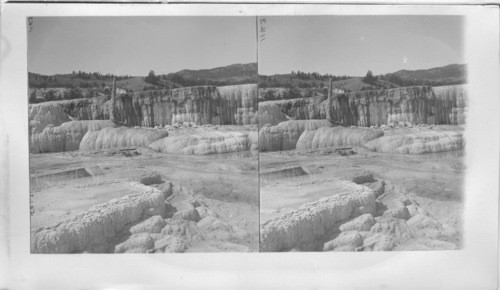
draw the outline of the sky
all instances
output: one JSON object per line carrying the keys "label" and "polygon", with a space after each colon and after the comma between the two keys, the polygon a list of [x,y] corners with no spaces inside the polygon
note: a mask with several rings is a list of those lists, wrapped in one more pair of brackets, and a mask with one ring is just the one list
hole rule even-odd
{"label": "sky", "polygon": [[151,68],[157,74],[174,72],[184,69],[206,69],[238,63],[247,63],[256,62],[256,30],[255,17],[171,17],[42,17],[34,18],[32,31],[28,34],[28,71],[47,75],[77,71],[108,73],[120,75],[146,76]]}
{"label": "sky", "polygon": [[462,16],[304,16],[280,16],[278,17],[265,17],[265,38],[259,42],[259,74],[267,75],[289,73],[293,71],[328,73],[335,75],[365,76],[369,69],[376,75],[393,72],[404,69],[411,70],[432,68],[457,63],[464,63],[463,39],[465,20]]}

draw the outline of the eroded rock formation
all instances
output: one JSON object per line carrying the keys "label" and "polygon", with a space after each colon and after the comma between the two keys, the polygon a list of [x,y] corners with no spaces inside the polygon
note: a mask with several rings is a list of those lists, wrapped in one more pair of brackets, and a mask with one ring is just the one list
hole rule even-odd
{"label": "eroded rock formation", "polygon": [[[259,103],[259,113],[268,111],[270,115],[274,110],[269,110],[274,106],[278,107],[282,113],[288,116],[298,120],[326,119],[326,99],[322,96],[316,96],[318,97],[292,99],[271,101],[263,102]],[[261,125],[265,125],[262,122]]]}
{"label": "eroded rock formation", "polygon": [[158,152],[175,154],[198,155],[216,154],[242,151],[251,149],[252,145],[252,141],[256,143],[255,136],[251,140],[248,133],[236,132],[207,132],[207,133],[173,136],[161,139],[149,145],[149,147]]}
{"label": "eroded rock formation", "polygon": [[409,134],[386,136],[370,141],[364,145],[373,151],[387,153],[413,154],[434,153],[448,151],[459,150],[464,148],[464,140],[462,134],[459,132],[445,131],[422,131]]}
{"label": "eroded rock formation", "polygon": [[331,126],[331,123],[326,120],[289,120],[291,121],[282,122],[275,126],[264,126],[259,133],[259,151],[275,151],[295,149],[296,148],[296,144],[299,138],[304,131],[308,131],[315,130],[321,127]]}
{"label": "eroded rock formation", "polygon": [[80,143],[79,150],[90,150],[109,149],[133,146],[138,147],[146,147],[155,141],[168,136],[168,132],[160,129],[144,128],[129,128],[125,127],[111,128],[107,127],[99,131],[91,131],[87,132]]}
{"label": "eroded rock formation", "polygon": [[71,120],[68,115],[64,112],[63,108],[59,106],[54,102],[50,102],[46,103],[36,104],[29,106],[29,133],[32,134],[40,133],[49,125],[58,126],[65,122],[67,122]]}
{"label": "eroded rock formation", "polygon": [[85,133],[98,131],[104,128],[117,126],[114,123],[108,120],[85,120],[83,121],[71,121],[64,123],[59,126],[55,126],[49,125],[40,133],[31,134],[30,152],[35,153],[58,152],[77,150],[80,148],[80,143],[85,135]]}
{"label": "eroded rock formation", "polygon": [[100,96],[102,97],[88,98],[84,98],[71,100],[55,101],[50,103],[52,103],[62,107],[64,112],[68,115],[76,119],[81,120],[105,120],[110,119],[109,113],[109,109],[110,103],[106,96]]}
{"label": "eroded rock formation", "polygon": [[320,149],[327,148],[337,148],[357,146],[362,146],[366,143],[376,138],[378,138],[384,135],[382,130],[355,127],[357,128],[348,128],[340,126],[335,127],[324,127],[311,131],[304,131],[297,142],[296,148],[300,150]]}

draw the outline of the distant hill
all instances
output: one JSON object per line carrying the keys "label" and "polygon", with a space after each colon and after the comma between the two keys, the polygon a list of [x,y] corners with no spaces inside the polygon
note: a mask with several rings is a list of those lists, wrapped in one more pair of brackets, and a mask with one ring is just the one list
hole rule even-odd
{"label": "distant hill", "polygon": [[209,85],[215,85],[217,86],[243,84],[256,83],[258,79],[257,74],[257,63],[249,63],[247,64],[234,64],[227,66],[210,69],[192,70],[182,70],[178,72],[160,76],[160,80],[169,81],[184,86]]}
{"label": "distant hill", "polygon": [[350,76],[335,76],[327,74],[323,75],[316,73],[306,73],[298,71],[299,72],[293,72],[289,74],[261,75],[259,75],[259,87],[262,88],[274,87],[297,88],[322,88],[327,87],[330,77],[335,82],[339,81],[343,81],[354,78]]}
{"label": "distant hill", "polygon": [[41,102],[51,100],[70,99],[82,97],[91,97],[95,95],[102,94],[109,95],[113,80],[115,77],[117,88],[127,92],[164,89],[204,85],[211,85],[218,86],[242,84],[257,83],[257,63],[250,63],[248,64],[235,64],[223,67],[219,67],[211,69],[191,70],[184,70],[174,73],[160,75],[156,75],[151,70],[147,76],[121,76],[109,74],[91,73],[76,71],[66,74],[45,75],[29,72],[28,77],[30,92],[30,102]]}
{"label": "distant hill", "polygon": [[322,75],[317,73],[312,73],[294,72],[290,74],[259,75],[259,87],[264,88],[278,87],[293,88],[304,88],[321,89],[327,86],[330,76],[333,80],[333,86],[346,91],[354,91],[378,89],[425,85],[430,86],[438,86],[460,84],[466,83],[467,66],[464,64],[453,64],[447,66],[418,70],[402,70],[389,74],[374,76],[371,80],[364,77]]}
{"label": "distant hill", "polygon": [[248,64],[235,64],[223,67],[219,67],[211,69],[193,70],[182,70],[178,72],[162,75],[155,76],[151,78],[139,76],[120,76],[108,74],[104,75],[99,73],[75,72],[66,74],[44,75],[29,72],[29,86],[31,89],[44,88],[99,88],[103,89],[112,85],[113,78],[117,78],[117,87],[129,91],[137,91],[157,89],[172,88],[201,85],[225,85],[255,83],[257,82],[257,63],[250,63]]}
{"label": "distant hill", "polygon": [[205,79],[217,81],[239,81],[244,80],[248,78],[255,78],[257,74],[257,63],[249,63],[247,64],[234,64],[227,66],[223,67],[219,67],[211,69],[191,70],[182,70],[176,73],[177,74],[189,79]]}
{"label": "distant hill", "polygon": [[458,84],[466,83],[467,73],[467,65],[463,64],[452,64],[447,66],[418,70],[402,70],[382,76],[383,79],[390,81],[401,86],[410,85],[427,85],[434,86]]}

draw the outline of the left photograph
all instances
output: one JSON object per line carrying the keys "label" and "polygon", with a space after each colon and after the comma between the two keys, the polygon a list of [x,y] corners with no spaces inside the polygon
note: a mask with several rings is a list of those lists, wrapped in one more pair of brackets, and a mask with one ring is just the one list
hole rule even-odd
{"label": "left photograph", "polygon": [[31,253],[170,253],[193,252],[247,252],[259,250],[258,124],[256,30],[255,17],[206,17],[173,16],[165,17],[27,17],[28,57],[29,141]]}

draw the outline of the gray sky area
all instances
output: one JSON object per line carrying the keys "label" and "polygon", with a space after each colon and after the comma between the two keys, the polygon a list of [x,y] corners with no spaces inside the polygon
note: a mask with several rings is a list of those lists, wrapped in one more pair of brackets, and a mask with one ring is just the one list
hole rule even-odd
{"label": "gray sky area", "polygon": [[361,76],[366,74],[367,70],[372,70],[374,74],[388,73],[403,69],[424,69],[458,63],[464,63],[463,39],[465,19],[460,16],[303,16],[266,17],[265,30],[265,39],[259,43],[259,74],[266,75],[288,73],[295,71],[329,73],[336,75],[344,75]]}
{"label": "gray sky area", "polygon": [[151,68],[158,74],[174,72],[184,69],[201,69],[218,67],[238,63],[247,63],[256,62],[256,30],[255,17],[64,17],[34,18],[32,31],[28,35],[28,71],[43,74],[70,73],[74,70],[78,71],[136,75],[145,76]]}

